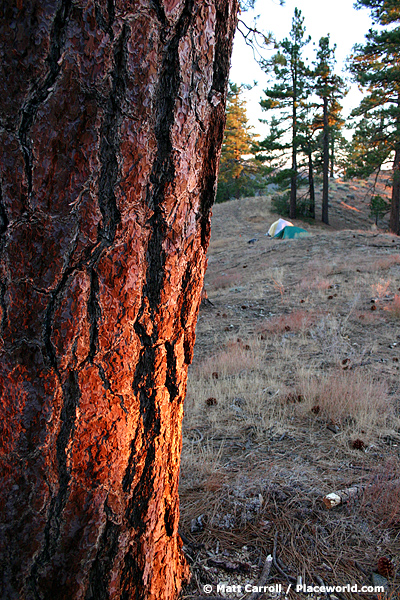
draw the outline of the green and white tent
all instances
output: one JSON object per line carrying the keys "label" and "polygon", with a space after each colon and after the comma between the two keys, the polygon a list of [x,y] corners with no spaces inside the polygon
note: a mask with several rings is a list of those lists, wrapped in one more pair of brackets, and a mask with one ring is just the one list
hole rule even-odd
{"label": "green and white tent", "polygon": [[274,238],[283,239],[296,239],[310,236],[310,233],[303,229],[295,226],[286,226],[286,227],[279,232],[279,233],[274,236]]}
{"label": "green and white tent", "polygon": [[280,219],[273,223],[270,228],[267,234],[268,235],[274,238],[281,239],[296,239],[309,236],[311,234],[304,229],[294,226],[291,222]]}

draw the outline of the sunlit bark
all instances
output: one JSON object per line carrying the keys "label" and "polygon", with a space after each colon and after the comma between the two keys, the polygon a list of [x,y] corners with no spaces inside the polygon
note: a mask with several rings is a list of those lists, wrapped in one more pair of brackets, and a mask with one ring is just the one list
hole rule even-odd
{"label": "sunlit bark", "polygon": [[223,130],[227,77],[237,9],[237,0],[143,0],[133,3],[109,0],[14,1],[2,4],[1,27],[0,163],[1,169],[0,225],[1,240],[0,303],[1,342],[0,357],[1,426],[0,445],[0,578],[2,600],[37,600],[174,599],[188,573],[177,531],[179,512],[177,490],[181,443],[181,424],[188,366],[191,360],[210,231],[210,215]]}

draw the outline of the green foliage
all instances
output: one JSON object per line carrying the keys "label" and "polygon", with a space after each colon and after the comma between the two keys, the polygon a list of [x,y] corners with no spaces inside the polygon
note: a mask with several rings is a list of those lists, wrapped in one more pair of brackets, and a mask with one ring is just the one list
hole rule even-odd
{"label": "green foliage", "polygon": [[371,199],[369,204],[370,212],[370,216],[375,218],[375,224],[378,225],[378,220],[386,215],[390,210],[390,205],[382,196],[378,195],[374,195]]}
{"label": "green foliage", "polygon": [[272,212],[276,213],[281,217],[289,217],[289,190],[284,193],[278,194],[273,195],[271,201],[271,208]]}
{"label": "green foliage", "polygon": [[[357,121],[349,161],[348,173],[365,177],[380,169],[384,163],[393,160],[393,151],[400,147],[400,27],[391,26],[388,30],[370,30],[366,36],[366,44],[356,45],[350,60],[350,69],[354,78],[366,93],[358,108],[353,111],[352,115]],[[400,4],[389,0],[358,0],[357,7],[370,7],[375,22],[384,25],[400,20]]]}
{"label": "green foliage", "polygon": [[226,122],[224,138],[222,146],[216,202],[223,202],[233,197],[237,198],[252,195],[265,184],[262,180],[263,170],[262,166],[248,156],[253,154],[254,137],[256,137],[252,132],[247,119],[245,102],[241,97],[242,87],[230,83],[227,101]]}
{"label": "green foliage", "polygon": [[393,175],[392,195],[389,227],[392,232],[400,235],[400,186],[398,182],[400,170],[400,25],[400,5],[398,0],[358,0],[357,8],[366,7],[370,9],[375,23],[381,26],[378,30],[370,29],[364,45],[355,45],[350,64],[350,68],[356,81],[366,92],[358,108],[352,113],[357,122],[350,155],[347,175],[355,174],[365,176],[379,171],[385,163],[392,161]]}

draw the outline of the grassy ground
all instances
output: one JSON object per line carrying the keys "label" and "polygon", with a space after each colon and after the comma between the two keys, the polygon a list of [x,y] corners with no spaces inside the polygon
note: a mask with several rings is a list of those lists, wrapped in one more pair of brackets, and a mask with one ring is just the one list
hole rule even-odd
{"label": "grassy ground", "polygon": [[[294,223],[310,230],[311,238],[283,241],[269,239],[264,235],[277,216],[270,212],[270,197],[227,202],[214,208],[206,287],[211,304],[201,308],[194,359],[190,372],[185,412],[181,480],[181,529],[193,577],[183,597],[204,596],[203,585],[212,585],[213,594],[228,598],[250,597],[243,588],[247,584],[257,585],[267,555],[275,554],[267,585],[283,583],[282,591],[260,593],[259,598],[284,598],[287,585],[300,580],[308,585],[368,585],[384,583],[388,590],[381,598],[400,598],[399,558],[400,554],[400,410],[399,394],[400,336],[400,238],[373,228],[368,213],[365,183],[334,182],[330,225]],[[321,499],[327,494],[356,486],[356,493],[350,500],[328,511]],[[330,594],[330,598],[374,598],[378,595],[343,591]],[[292,587],[286,598],[326,598],[326,594],[296,593]]]}

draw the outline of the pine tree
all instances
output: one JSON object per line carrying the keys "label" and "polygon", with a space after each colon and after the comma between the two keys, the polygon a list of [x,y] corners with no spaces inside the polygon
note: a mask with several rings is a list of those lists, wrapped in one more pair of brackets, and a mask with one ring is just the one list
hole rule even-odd
{"label": "pine tree", "polygon": [[322,205],[322,221],[329,225],[329,178],[330,166],[332,154],[333,128],[342,125],[343,121],[340,117],[341,106],[338,101],[344,96],[345,92],[343,79],[334,73],[335,60],[334,56],[336,45],[330,46],[329,35],[319,39],[319,48],[317,52],[317,62],[315,70],[316,81],[315,86],[315,91],[317,95],[322,101],[322,115],[317,116],[315,123],[316,127],[322,127],[322,164],[323,182]]}
{"label": "pine tree", "polygon": [[389,160],[393,160],[393,176],[391,206],[389,227],[393,233],[400,234],[400,92],[400,11],[400,3],[396,0],[358,0],[356,8],[370,8],[374,23],[386,28],[378,30],[371,29],[366,36],[366,44],[356,45],[350,60],[350,69],[359,85],[365,90],[366,94],[358,107],[352,114],[360,119],[356,127],[350,159],[352,164],[348,170],[349,175],[359,174],[368,175],[380,170],[383,164]]}
{"label": "pine tree", "polygon": [[181,430],[188,366],[191,361],[210,235],[210,222],[225,115],[225,99],[238,4],[236,0],[177,2],[139,2],[88,1],[14,2],[1,3],[0,122],[0,596],[1,600],[176,600],[189,572],[178,531],[179,519],[178,477],[182,442]]}
{"label": "pine tree", "polygon": [[252,153],[255,134],[251,132],[252,128],[248,122],[246,111],[246,102],[241,96],[243,87],[230,82],[228,93],[226,115],[226,123],[223,143],[221,153],[217,194],[217,203],[228,199],[233,196],[237,198],[249,192],[252,184],[252,177],[256,168],[254,164],[243,157]]}
{"label": "pine tree", "polygon": [[292,27],[289,37],[279,43],[277,52],[270,61],[264,61],[264,69],[273,76],[275,82],[273,87],[264,91],[267,99],[262,100],[260,104],[264,110],[278,110],[280,114],[279,118],[275,120],[275,125],[278,129],[288,121],[290,122],[291,136],[290,148],[291,152],[290,193],[289,218],[296,218],[298,164],[299,134],[299,105],[305,97],[306,81],[308,70],[302,56],[302,49],[310,42],[310,37],[305,37],[304,19],[299,9],[295,8],[294,16],[292,20]]}

